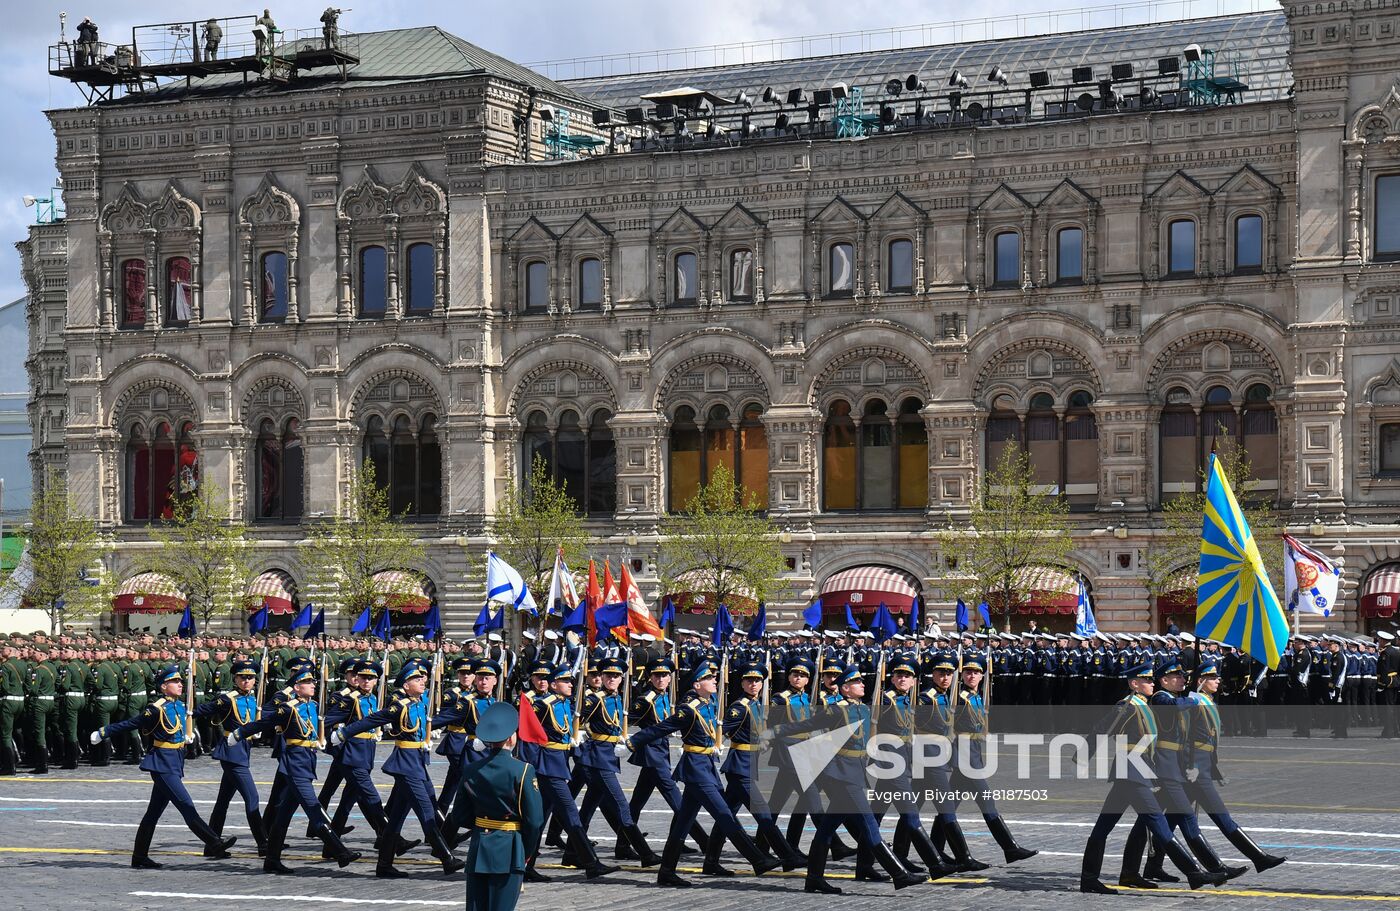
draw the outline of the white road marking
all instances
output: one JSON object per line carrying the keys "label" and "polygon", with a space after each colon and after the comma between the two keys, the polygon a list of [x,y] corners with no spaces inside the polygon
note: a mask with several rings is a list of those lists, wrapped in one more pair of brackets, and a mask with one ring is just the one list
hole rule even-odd
{"label": "white road marking", "polygon": [[[1307,866],[1377,868],[1394,870],[1395,864],[1343,862],[1326,862],[1304,861],[1295,860],[1290,857],[1287,861],[1286,866]],[[1059,852],[1040,850],[1038,855],[1083,858],[1083,852]],[[1249,864],[1244,858],[1233,858],[1221,854],[1222,861]],[[1121,854],[1105,854],[1105,858],[1121,858]]]}
{"label": "white road marking", "polygon": [[405,905],[461,908],[462,901],[440,901],[417,898],[378,899],[356,898],[334,896],[215,894],[174,892],[136,891],[127,894],[138,897],[228,901],[314,902],[323,903],[376,905]]}
{"label": "white road marking", "polygon": [[[43,818],[39,821],[52,824],[92,827],[105,827],[138,828],[140,823],[129,823]],[[183,823],[172,823],[168,824],[157,824],[156,828],[179,829],[188,829]],[[234,830],[249,831],[249,827],[227,824],[223,827],[225,831]]]}
{"label": "white road marking", "polygon": [[[0,801],[32,803],[93,804],[139,804],[144,805],[149,803],[149,798],[109,799],[90,799],[38,797],[0,797]],[[191,801],[196,804],[214,804],[215,800],[203,800],[195,799]]]}
{"label": "white road marking", "polygon": [[[1309,835],[1326,835],[1365,838],[1400,838],[1400,833],[1366,832],[1343,830],[1331,830],[1300,828],[1274,827],[1250,825],[1247,831],[1256,832],[1268,832]],[[1017,818],[1016,825],[1091,828],[1095,823],[1089,822],[1034,820]]]}

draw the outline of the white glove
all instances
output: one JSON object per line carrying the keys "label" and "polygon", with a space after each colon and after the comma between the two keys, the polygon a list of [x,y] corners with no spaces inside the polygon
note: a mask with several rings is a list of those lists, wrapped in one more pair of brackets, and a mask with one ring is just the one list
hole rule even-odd
{"label": "white glove", "polygon": [[476,737],[473,737],[469,747],[475,752],[484,752],[486,748],[486,744],[480,739]]}
{"label": "white glove", "polygon": [[759,735],[759,746],[765,746],[773,741],[776,737],[776,733],[771,729],[763,729]]}
{"label": "white glove", "polygon": [[620,757],[625,755],[629,752],[630,748],[627,743],[619,741],[614,748],[615,755]]}
{"label": "white glove", "polygon": [[102,742],[104,738],[103,731],[99,729],[92,732],[89,739],[92,745],[96,745]]}
{"label": "white glove", "polygon": [[1194,783],[1198,780],[1199,774],[1199,769],[1194,767],[1187,770],[1186,775],[1188,782]]}
{"label": "white glove", "polygon": [[197,729],[192,729],[190,743],[197,748],[200,744],[200,736]]}
{"label": "white glove", "polygon": [[578,731],[571,740],[571,746],[577,747],[581,745],[585,739],[583,731]]}
{"label": "white glove", "polygon": [[237,745],[240,739],[237,731],[230,731],[225,739],[228,746],[233,747]]}
{"label": "white glove", "polygon": [[329,736],[329,744],[332,746],[339,746],[343,744],[345,740],[344,733],[339,729],[335,729]]}

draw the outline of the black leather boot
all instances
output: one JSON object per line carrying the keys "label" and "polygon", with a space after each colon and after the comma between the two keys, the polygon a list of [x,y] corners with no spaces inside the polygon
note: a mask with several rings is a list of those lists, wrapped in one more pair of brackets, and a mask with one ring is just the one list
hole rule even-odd
{"label": "black leather boot", "polygon": [[909,856],[911,845],[911,836],[907,826],[901,821],[896,827],[892,843],[892,849],[903,865],[912,872],[921,872],[922,868],[913,863]]}
{"label": "black leather boot", "polygon": [[584,870],[587,879],[592,879],[618,872],[621,867],[603,864],[598,857],[592,843],[584,831],[570,832],[568,843],[568,849],[576,858],[579,866]]}
{"label": "black leather boot", "polygon": [[265,873],[281,875],[287,875],[295,873],[293,869],[288,867],[281,862],[281,854],[285,841],[287,823],[279,822],[279,816],[273,816],[273,821],[267,833],[267,847],[263,867]]}
{"label": "black leather boot", "polygon": [[895,889],[898,890],[923,883],[928,881],[928,876],[922,873],[916,874],[905,869],[895,856],[888,845],[880,842],[875,845],[873,852],[874,858],[889,874]]}
{"label": "black leather boot", "polygon": [[62,768],[66,770],[77,770],[79,763],[79,744],[75,741],[71,741],[64,744],[64,762]]}
{"label": "black leather boot", "polygon": [[708,835],[702,870],[703,875],[714,877],[734,877],[735,873],[722,865],[721,860],[723,848],[726,842],[726,838],[720,825],[717,822],[713,829]]}
{"label": "black leather boot", "polygon": [[346,867],[362,856],[360,852],[348,849],[337,834],[328,825],[324,825],[318,835],[323,844],[323,851],[329,852],[329,859],[333,858],[341,869]]}
{"label": "black leather boot", "polygon": [[1231,832],[1225,833],[1231,844],[1253,863],[1257,872],[1262,872],[1282,864],[1286,861],[1285,857],[1268,854],[1261,850],[1243,830],[1238,828]]}
{"label": "black leather boot", "polygon": [[857,846],[854,879],[861,882],[884,882],[888,880],[886,876],[875,869],[874,851],[862,844]]}
{"label": "black leather boot", "polygon": [[842,890],[827,882],[824,875],[828,856],[828,844],[823,842],[819,838],[814,840],[809,849],[807,870],[804,886],[804,892],[823,894],[842,894]]}
{"label": "black leather boot", "polygon": [[265,856],[267,849],[267,839],[263,819],[260,811],[255,810],[246,814],[246,818],[257,847],[258,856]]}
{"label": "black leather boot", "polygon": [[1124,845],[1118,882],[1120,886],[1143,889],[1157,889],[1157,884],[1140,873],[1143,854],[1146,849],[1148,836],[1145,823],[1138,819],[1134,823],[1130,830]]}
{"label": "black leather boot", "polygon": [[988,869],[990,865],[972,857],[964,835],[957,820],[944,821],[941,830],[953,855],[957,872],[978,872]]}
{"label": "black leather boot", "polygon": [[638,826],[635,823],[625,828],[622,833],[643,868],[660,865],[661,857],[650,848]]}
{"label": "black leather boot", "polygon": [[1079,889],[1081,893],[1108,895],[1116,895],[1117,891],[1107,886],[1100,881],[1106,839],[1102,840],[1091,837],[1084,848]]}
{"label": "black leather boot", "polygon": [[754,870],[755,875],[761,876],[783,866],[783,862],[761,851],[752,837],[746,831],[741,828],[734,842],[735,846]]}
{"label": "black leather boot", "polygon": [[1181,879],[1165,870],[1164,865],[1165,860],[1164,856],[1156,851],[1154,845],[1148,852],[1147,859],[1144,866],[1143,877],[1150,881],[1168,883],[1180,883]]}
{"label": "black leather boot", "polygon": [[[912,845],[927,868],[927,876],[934,881],[957,872],[953,866],[944,864],[938,851],[921,827],[911,827],[901,823],[896,832],[896,837],[903,830],[906,838]],[[920,873],[925,872],[905,864],[910,873]]]}
{"label": "black leather boot", "polygon": [[681,840],[668,838],[663,850],[660,866],[657,877],[657,885],[672,888],[689,888],[692,884],[679,876],[676,872],[676,867],[679,861]]}
{"label": "black leather boot", "polygon": [[829,844],[829,856],[832,861],[840,862],[848,859],[857,854],[857,849],[846,845],[838,836],[833,835]]}
{"label": "black leather boot", "polygon": [[1186,876],[1191,889],[1195,890],[1205,885],[1219,885],[1227,880],[1225,872],[1211,872],[1203,870],[1197,865],[1186,850],[1173,839],[1160,846],[1166,855]]}
{"label": "black leather boot", "polygon": [[805,867],[807,863],[806,855],[792,848],[773,820],[759,822],[759,835],[765,835],[769,851],[781,860],[785,872],[790,872],[800,867]]}
{"label": "black leather boot", "polygon": [[1197,834],[1186,838],[1187,845],[1200,863],[1203,868],[1212,872],[1224,872],[1227,876],[1227,880],[1236,878],[1247,872],[1247,866],[1226,866],[1206,840],[1203,835]]}
{"label": "black leather boot", "polygon": [[1006,863],[1012,863],[1035,856],[1039,852],[1035,850],[1023,848],[1017,844],[1005,822],[1003,817],[997,815],[984,817],[986,823],[994,838],[1003,851]]}
{"label": "black leather boot", "polygon": [[154,822],[149,827],[143,822],[138,828],[133,848],[131,863],[131,867],[135,869],[160,869],[163,865],[152,860],[149,856],[149,850],[154,831]]}

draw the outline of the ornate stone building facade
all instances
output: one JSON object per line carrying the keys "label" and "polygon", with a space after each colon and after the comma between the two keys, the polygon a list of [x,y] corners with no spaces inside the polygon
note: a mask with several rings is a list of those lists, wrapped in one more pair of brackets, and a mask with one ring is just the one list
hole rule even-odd
{"label": "ornate stone building facade", "polygon": [[[118,541],[109,571],[123,579],[154,567],[150,532],[175,490],[211,485],[237,503],[256,532],[257,568],[298,580],[301,525],[342,509],[352,475],[366,457],[429,547],[425,575],[454,632],[464,632],[479,605],[481,580],[467,577],[468,556],[488,546],[493,508],[536,453],[571,487],[607,552],[636,562],[645,589],[659,517],[724,463],[785,527],[789,619],[843,569],[882,566],[941,606],[935,531],[965,513],[981,468],[1008,444],[1030,451],[1039,483],[1070,500],[1076,532],[1072,569],[1092,583],[1102,627],[1142,628],[1166,621],[1145,590],[1143,554],[1159,532],[1162,499],[1193,485],[1212,440],[1224,431],[1249,450],[1266,490],[1295,525],[1323,522],[1322,547],[1345,555],[1350,584],[1340,620],[1359,629],[1396,602],[1365,580],[1400,555],[1400,266],[1400,15],[1391,3],[1286,4],[1286,11],[1242,18],[1275,46],[1280,78],[1238,103],[881,133],[856,141],[802,138],[546,160],[538,104],[587,122],[595,106],[627,107],[642,77],[557,84],[430,28],[363,35],[357,82],[183,86],[51,114],[68,215],[21,244],[31,297],[34,466],[65,471],[72,490]],[[1133,29],[1138,67],[1150,66],[1184,34],[1203,45],[1230,40],[1232,19]],[[759,92],[771,72],[732,68],[655,76],[642,90],[713,80]],[[432,79],[399,80],[392,64],[406,58],[441,62]]]}

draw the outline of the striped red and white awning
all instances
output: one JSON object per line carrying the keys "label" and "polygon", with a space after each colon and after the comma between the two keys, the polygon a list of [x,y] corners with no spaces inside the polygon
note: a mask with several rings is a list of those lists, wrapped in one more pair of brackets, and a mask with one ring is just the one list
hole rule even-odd
{"label": "striped red and white awning", "polygon": [[113,610],[118,614],[147,613],[152,614],[182,612],[187,604],[186,599],[172,578],[160,573],[148,572],[130,577],[120,585],[113,598]]}
{"label": "striped red and white awning", "polygon": [[1394,616],[1400,603],[1400,564],[1391,563],[1381,566],[1370,574],[1363,585],[1360,593],[1359,606],[1361,616],[1386,618]]}
{"label": "striped red and white awning", "polygon": [[246,596],[249,610],[256,611],[266,604],[271,614],[289,614],[295,612],[296,584],[289,574],[279,570],[270,570],[261,574],[250,583]]}
{"label": "striped red and white awning", "polygon": [[853,615],[873,614],[883,602],[892,614],[908,613],[920,590],[918,580],[909,573],[888,567],[875,565],[863,565],[838,572],[829,577],[822,586],[820,593],[824,612],[838,614],[843,620],[845,606],[849,603]]}
{"label": "striped red and white awning", "polygon": [[375,574],[373,582],[377,605],[388,606],[391,610],[407,613],[426,613],[433,601],[431,585],[426,579],[414,573],[398,570],[388,570]]}

